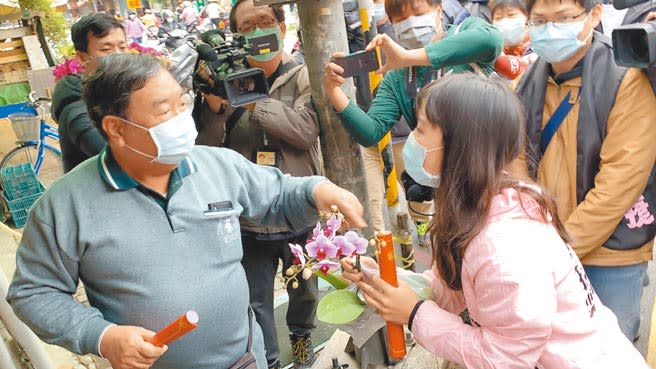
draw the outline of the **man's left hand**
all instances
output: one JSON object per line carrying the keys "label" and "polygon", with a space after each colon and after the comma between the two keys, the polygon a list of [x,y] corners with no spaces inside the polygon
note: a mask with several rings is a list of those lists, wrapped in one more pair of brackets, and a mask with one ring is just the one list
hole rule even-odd
{"label": "man's left hand", "polygon": [[317,209],[321,211],[329,211],[333,205],[337,206],[339,210],[344,216],[349,228],[365,228],[367,225],[363,217],[364,209],[357,197],[352,193],[329,182],[319,183],[314,189],[313,194]]}
{"label": "man's left hand", "polygon": [[406,284],[400,282],[399,287],[394,287],[376,276],[370,278],[366,278],[367,282],[363,281],[359,282],[358,286],[364,294],[365,299],[368,305],[376,309],[386,321],[401,324],[408,324],[411,313],[418,301],[420,300],[413,290]]}

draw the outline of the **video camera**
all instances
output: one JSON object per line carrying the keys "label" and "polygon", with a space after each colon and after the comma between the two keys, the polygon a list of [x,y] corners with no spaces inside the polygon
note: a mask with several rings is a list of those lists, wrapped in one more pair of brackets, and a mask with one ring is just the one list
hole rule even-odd
{"label": "video camera", "polygon": [[228,40],[223,32],[216,30],[212,30],[201,34],[200,41],[196,45],[199,61],[198,66],[194,74],[193,82],[195,90],[215,95],[228,100],[232,106],[237,107],[253,103],[268,98],[269,92],[268,82],[263,70],[258,68],[250,68],[246,63],[246,57],[250,55],[258,55],[276,51],[280,46],[273,36],[264,36],[247,40],[242,36],[234,36],[232,40]]}
{"label": "video camera", "polygon": [[[622,26],[613,30],[612,35],[612,40],[615,60],[618,65],[629,67],[648,68],[656,65],[656,20],[644,23],[635,23]],[[617,10],[633,7],[644,2],[646,14],[656,3],[651,0],[647,4],[645,0],[614,0],[613,5]],[[642,22],[641,18],[638,22]]]}

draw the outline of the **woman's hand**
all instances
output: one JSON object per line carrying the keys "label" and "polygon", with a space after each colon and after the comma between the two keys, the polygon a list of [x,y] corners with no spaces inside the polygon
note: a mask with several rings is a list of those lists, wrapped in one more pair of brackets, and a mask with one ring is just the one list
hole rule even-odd
{"label": "woman's hand", "polygon": [[365,256],[361,256],[360,259],[361,269],[365,270],[365,272],[359,271],[355,269],[356,257],[346,257],[341,260],[341,265],[343,269],[342,277],[346,279],[352,283],[356,283],[364,281],[368,278],[367,275],[368,274],[367,270],[372,271],[378,271],[378,265],[374,259]]}
{"label": "woman's hand", "polygon": [[424,48],[411,50],[407,50],[397,43],[386,34],[379,34],[368,44],[366,50],[369,51],[379,46],[381,51],[385,56],[386,62],[381,68],[377,70],[377,73],[382,74],[390,70],[398,69],[406,67],[422,65],[430,65],[430,62]]}
{"label": "woman's hand", "polygon": [[[336,111],[340,112],[345,109],[349,102],[348,96],[343,92],[342,87],[346,79],[342,76],[344,69],[338,65],[332,62],[330,62],[325,69],[323,82],[326,93]],[[344,52],[337,52],[332,55],[336,58],[345,56]]]}
{"label": "woman's hand", "polygon": [[363,293],[366,301],[368,305],[376,309],[386,321],[401,324],[408,324],[411,313],[415,306],[420,300],[411,287],[402,282],[395,288],[377,276],[373,276],[366,282],[362,281],[358,283],[358,286]]}

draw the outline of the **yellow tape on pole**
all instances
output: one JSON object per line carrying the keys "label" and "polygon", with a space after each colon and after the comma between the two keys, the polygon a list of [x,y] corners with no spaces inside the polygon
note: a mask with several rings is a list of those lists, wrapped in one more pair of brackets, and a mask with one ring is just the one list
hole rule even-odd
{"label": "yellow tape on pole", "polygon": [[[396,171],[394,163],[393,152],[391,137],[391,133],[389,131],[378,144],[380,155],[386,190],[385,195],[388,207],[391,207],[399,204],[399,191],[396,177]],[[370,90],[372,95],[381,82],[383,76],[374,72],[369,72],[369,78]],[[369,21],[368,13],[366,8],[361,8],[360,13],[361,25],[363,33],[369,32],[371,25]],[[378,49],[377,51],[379,63],[382,64],[380,52]]]}

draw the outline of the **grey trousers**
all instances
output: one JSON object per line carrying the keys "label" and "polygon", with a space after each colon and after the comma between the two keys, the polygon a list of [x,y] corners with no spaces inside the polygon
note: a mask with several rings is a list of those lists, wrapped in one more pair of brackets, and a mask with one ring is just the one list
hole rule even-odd
{"label": "grey trousers", "polygon": [[[274,282],[280,259],[283,263],[282,276],[294,259],[288,244],[293,243],[304,245],[309,235],[305,234],[291,239],[273,240],[263,240],[255,234],[243,234],[242,238],[244,255],[242,261],[248,281],[250,294],[250,302],[258,323],[262,328],[267,359],[269,363],[279,358],[280,353],[274,321]],[[306,281],[299,276],[299,288],[293,289],[289,283],[287,290],[289,301],[286,317],[286,322],[290,332],[297,335],[304,335],[310,333],[315,327],[314,323],[318,301],[318,292],[317,277],[315,276]]]}

